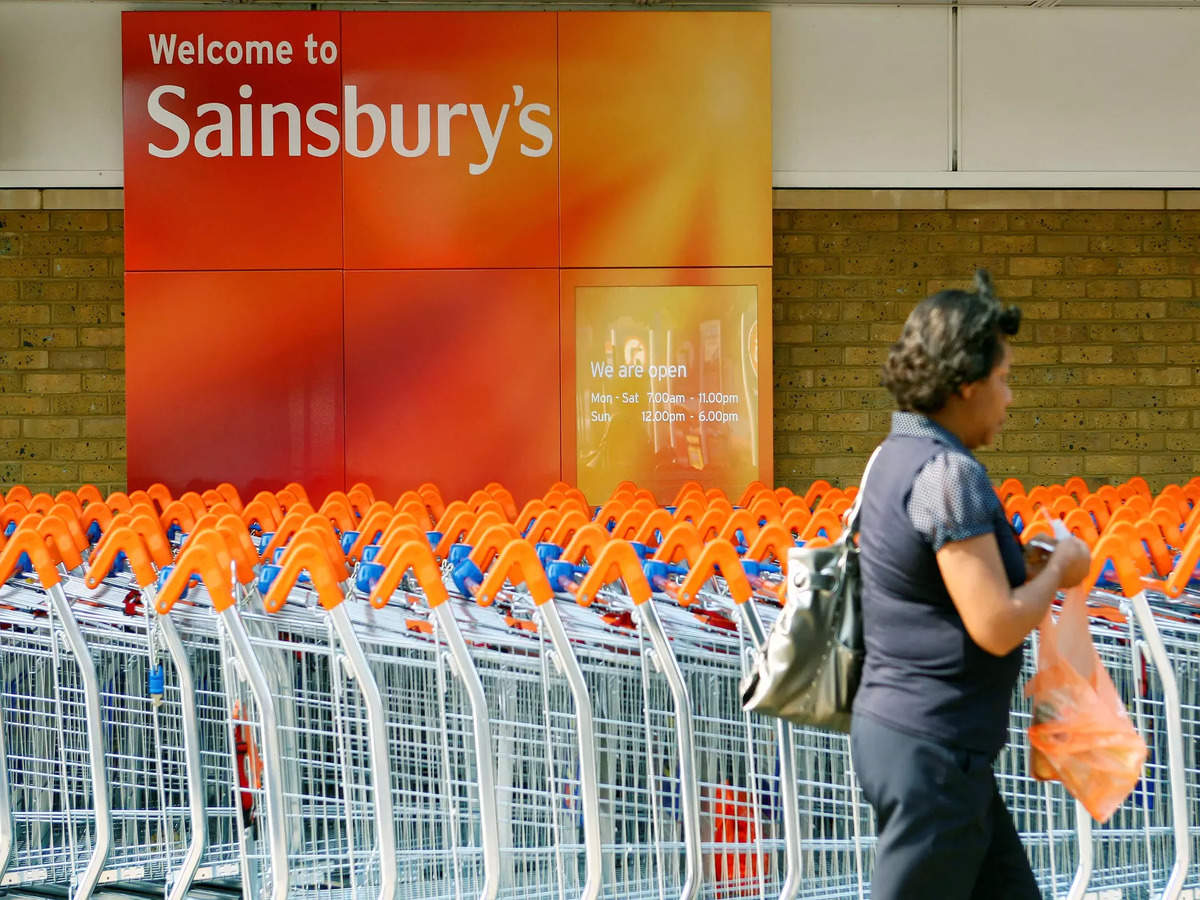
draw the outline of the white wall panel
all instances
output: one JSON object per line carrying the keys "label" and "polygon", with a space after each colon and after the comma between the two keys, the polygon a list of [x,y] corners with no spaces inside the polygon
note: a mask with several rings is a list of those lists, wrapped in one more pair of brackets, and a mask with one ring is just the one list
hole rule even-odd
{"label": "white wall panel", "polygon": [[[1200,9],[966,7],[959,11],[958,171],[950,171],[955,109],[949,10],[926,6],[772,6],[774,181],[780,187],[1200,187],[1200,143],[1195,136],[1200,114]],[[80,0],[0,0],[0,187],[121,186],[120,11],[124,8],[156,8],[151,2],[84,2]]]}
{"label": "white wall panel", "polygon": [[120,4],[67,2],[60,0],[12,0],[0,3],[0,187],[120,186],[122,173]]}
{"label": "white wall panel", "polygon": [[960,168],[965,171],[1148,173],[1147,179],[1130,179],[1130,183],[1170,184],[1166,172],[1200,173],[1200,141],[1196,141],[1200,111],[1200,9],[1083,9],[965,8],[960,11],[961,119]]}
{"label": "white wall panel", "polygon": [[920,7],[841,7],[778,7],[772,9],[773,133],[775,185],[801,186],[822,181],[815,173],[892,172],[941,172],[950,166],[950,11],[943,9]]}

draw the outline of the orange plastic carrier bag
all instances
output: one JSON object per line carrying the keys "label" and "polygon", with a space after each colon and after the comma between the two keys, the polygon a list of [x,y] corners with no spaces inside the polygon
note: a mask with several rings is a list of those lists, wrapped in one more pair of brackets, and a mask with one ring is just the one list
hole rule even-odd
{"label": "orange plastic carrier bag", "polygon": [[1027,684],[1025,694],[1033,697],[1033,722],[1029,729],[1031,773],[1038,780],[1060,780],[1072,796],[1079,800],[1095,820],[1104,823],[1125,800],[1139,781],[1148,752],[1144,740],[1135,730],[1114,685],[1096,651],[1089,632],[1085,593],[1076,589],[1068,592],[1057,624],[1048,615],[1039,627],[1038,672]]}

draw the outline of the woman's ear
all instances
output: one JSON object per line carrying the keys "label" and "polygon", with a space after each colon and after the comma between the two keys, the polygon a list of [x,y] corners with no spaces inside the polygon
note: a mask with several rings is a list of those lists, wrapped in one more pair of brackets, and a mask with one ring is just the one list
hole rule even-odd
{"label": "woman's ear", "polygon": [[968,382],[960,386],[956,394],[965,401],[970,401],[978,388],[979,382]]}

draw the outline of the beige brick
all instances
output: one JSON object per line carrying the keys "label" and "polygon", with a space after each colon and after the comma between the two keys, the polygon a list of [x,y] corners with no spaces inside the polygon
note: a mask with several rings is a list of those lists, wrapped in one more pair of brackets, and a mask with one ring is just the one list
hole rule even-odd
{"label": "beige brick", "polygon": [[80,463],[79,468],[79,475],[82,482],[87,483],[118,483],[123,486],[125,481],[125,465],[117,463]]}
{"label": "beige brick", "polygon": [[1112,304],[1106,301],[1086,300],[1082,301],[1067,301],[1062,304],[1062,314],[1064,318],[1080,320],[1108,319],[1112,317]]}
{"label": "beige brick", "polygon": [[813,387],[815,380],[815,370],[790,368],[777,368],[774,373],[774,385],[777,392],[784,392]]}
{"label": "beige brick", "polygon": [[1137,253],[1143,249],[1143,237],[1131,235],[1094,235],[1089,237],[1088,250],[1091,253],[1111,254],[1116,253]]}
{"label": "beige brick", "polygon": [[790,363],[794,366],[812,366],[835,365],[841,363],[842,349],[835,346],[803,345],[792,347],[790,353]]}
{"label": "beige brick", "polygon": [[[1149,430],[1176,430],[1188,428],[1190,417],[1187,409],[1141,409],[1136,411],[1136,421],[1138,429]],[[1197,393],[1200,398],[1200,392]]]}
{"label": "beige brick", "polygon": [[1147,383],[1139,379],[1137,370],[1126,367],[1103,367],[1097,366],[1088,368],[1084,374],[1083,382],[1089,385],[1100,385],[1127,386]]}
{"label": "beige brick", "polygon": [[73,234],[47,233],[30,233],[23,236],[20,243],[21,253],[25,256],[56,256],[67,255],[78,251],[79,237]]}
{"label": "beige brick", "polygon": [[970,279],[970,289],[974,288],[974,276],[976,271],[981,268],[987,269],[996,278],[1003,278],[1006,274],[1010,274],[1009,257],[997,256],[971,255],[952,256],[950,267],[947,271],[950,275],[964,276]]}
{"label": "beige brick", "polygon": [[125,388],[125,380],[123,375],[115,374],[98,374],[84,374],[83,379],[83,390],[87,392],[123,392]]}
{"label": "beige brick", "polygon": [[103,369],[107,367],[106,352],[102,349],[72,349],[70,350],[54,350],[49,353],[51,367],[57,369]]}
{"label": "beige brick", "polygon": [[1139,451],[1146,452],[1164,450],[1166,443],[1164,432],[1117,431],[1108,435],[1111,449],[1115,451]]}
{"label": "beige brick", "polygon": [[1114,215],[1114,229],[1124,231],[1136,231],[1149,232],[1162,230],[1167,227],[1168,217],[1164,212],[1131,212]]}
{"label": "beige brick", "polygon": [[881,365],[887,357],[887,347],[845,347],[843,362],[847,365],[855,366],[870,365]]}
{"label": "beige brick", "polygon": [[0,210],[33,210],[40,209],[42,204],[42,191],[35,189],[0,189]]}
{"label": "beige brick", "polygon": [[21,341],[24,345],[42,348],[59,348],[76,346],[78,339],[78,332],[76,328],[58,327],[27,327],[20,330]]}
{"label": "beige brick", "polygon": [[108,258],[100,258],[82,257],[76,258],[63,257],[54,259],[52,272],[55,277],[77,278],[108,277],[110,270]]}
{"label": "beige brick", "polygon": [[1086,235],[1038,235],[1036,239],[1037,254],[1045,255],[1060,254],[1064,255],[1075,254],[1083,254],[1088,252],[1090,238]]}
{"label": "beige brick", "polygon": [[1064,273],[1070,276],[1091,275],[1113,275],[1118,273],[1118,261],[1110,257],[1087,257],[1071,256],[1064,259]]}
{"label": "beige brick", "polygon": [[1139,292],[1141,297],[1156,298],[1176,298],[1191,297],[1193,293],[1192,281],[1184,279],[1147,279],[1139,281]]}
{"label": "beige brick", "polygon": [[20,438],[0,441],[0,459],[21,461],[30,460],[41,460],[49,458],[52,443],[48,440]]}
{"label": "beige brick", "polygon": [[42,396],[38,396],[23,394],[0,394],[0,415],[37,415],[47,413],[50,408],[49,398]]}
{"label": "beige brick", "polygon": [[[124,343],[124,329],[120,327],[85,327],[80,328],[78,333],[80,345],[86,347],[121,347]],[[775,339],[779,339],[777,334]]]}
{"label": "beige brick", "polygon": [[40,281],[29,280],[21,283],[21,299],[29,301],[62,301],[73,300],[78,294],[78,283],[73,281],[54,281],[50,280]]}
{"label": "beige brick", "polygon": [[0,278],[43,278],[49,276],[50,266],[50,261],[46,258],[0,257]]}
{"label": "beige brick", "polygon": [[42,208],[56,210],[123,210],[124,201],[122,189],[93,189],[48,189],[43,192]]}
{"label": "beige brick", "polygon": [[76,418],[48,417],[35,417],[20,419],[22,435],[29,438],[73,438],[78,437],[80,430],[80,420]]}
{"label": "beige brick", "polygon": [[1139,472],[1139,459],[1136,455],[1088,454],[1082,458],[1084,472],[1088,474],[1115,474],[1131,476]]}
{"label": "beige brick", "polygon": [[111,398],[104,395],[89,395],[74,393],[73,394],[57,395],[50,398],[50,410],[56,415],[91,416],[96,415],[103,415],[113,412]]}
{"label": "beige brick", "polygon": [[78,237],[78,252],[83,255],[122,256],[124,247],[123,235],[108,233],[100,234],[85,234]]}
{"label": "beige brick", "polygon": [[1032,235],[983,234],[981,249],[984,254],[1021,254],[1026,255],[1035,253],[1037,249],[1037,238]]}
{"label": "beige brick", "polygon": [[1035,278],[1033,282],[1033,295],[1038,298],[1045,298],[1058,299],[1082,297],[1086,295],[1086,280],[1077,278],[1068,279],[1062,278]]}
{"label": "beige brick", "polygon": [[108,320],[108,305],[101,303],[59,303],[52,306],[52,322],[56,324],[106,324]]}
{"label": "beige brick", "polygon": [[1195,365],[1200,364],[1200,345],[1190,342],[1183,344],[1173,344],[1167,347],[1167,363],[1176,364]]}
{"label": "beige brick", "polygon": [[1060,433],[1061,450],[1071,452],[1102,452],[1110,450],[1112,436],[1107,432],[1077,432],[1070,431]]}
{"label": "beige brick", "polygon": [[[1042,346],[1022,345],[1014,355],[1016,365],[1024,366],[1055,364],[1060,361],[1060,351],[1057,346]],[[1061,361],[1068,362],[1064,357]]]}
{"label": "beige brick", "polygon": [[1086,283],[1085,295],[1091,299],[1104,299],[1135,298],[1139,295],[1138,284],[1133,280],[1109,280],[1101,279],[1093,280],[1089,279]]}
{"label": "beige brick", "polygon": [[1166,364],[1166,347],[1161,345],[1150,345],[1133,344],[1129,345],[1113,347],[1113,362],[1122,365],[1145,365]]}
{"label": "beige brick", "polygon": [[1195,469],[1195,457],[1184,454],[1165,454],[1163,455],[1144,455],[1137,457],[1134,472],[1141,474],[1152,475],[1166,473],[1176,474],[1179,480],[1186,480]]}
{"label": "beige brick", "polygon": [[[979,253],[981,249],[981,238],[975,234],[948,233],[932,235],[929,240],[929,250],[934,253]],[[982,252],[994,252],[985,250]]]}
{"label": "beige brick", "polygon": [[72,210],[50,212],[50,228],[55,231],[106,231],[109,226],[109,214],[100,210]]}
{"label": "beige brick", "polygon": [[782,299],[800,299],[816,297],[815,283],[811,280],[803,279],[792,279],[776,278],[773,284],[773,296]]}
{"label": "beige brick", "polygon": [[0,418],[0,438],[15,438],[20,436],[21,426],[21,420],[17,418]]}
{"label": "beige brick", "polygon": [[1166,316],[1167,306],[1166,301],[1141,301],[1139,302],[1117,302],[1113,304],[1113,313],[1115,318],[1120,320],[1137,319],[1161,319]]}
{"label": "beige brick", "polygon": [[798,254],[810,254],[816,252],[816,238],[811,234],[781,233],[774,236],[774,252],[779,255]]}
{"label": "beige brick", "polygon": [[952,231],[955,227],[955,218],[953,214],[948,212],[932,211],[915,212],[911,211],[901,211],[899,219],[899,228],[903,231],[934,232]]}
{"label": "beige brick", "polygon": [[1167,275],[1171,273],[1171,259],[1163,257],[1143,256],[1139,257],[1122,257],[1117,259],[1117,266],[1118,274],[1129,276],[1148,275],[1152,276]]}
{"label": "beige brick", "polygon": [[46,231],[50,230],[50,213],[29,211],[19,212],[0,209],[0,231],[23,232]]}
{"label": "beige brick", "polygon": [[1060,450],[1060,438],[1058,434],[1053,432],[1038,432],[1016,433],[1006,431],[1001,436],[1001,448],[1005,453],[1028,452],[1055,452]]}
{"label": "beige brick", "polygon": [[[795,343],[812,343],[812,325],[775,325],[775,346],[778,347],[782,344]],[[118,328],[118,343],[124,339],[124,333]]]}
{"label": "beige brick", "polygon": [[839,274],[839,260],[833,257],[832,256],[793,257],[789,259],[787,270],[789,274],[802,276],[833,275]]}
{"label": "beige brick", "polygon": [[20,349],[0,353],[0,369],[26,370],[31,369],[45,369],[49,367],[48,354],[43,350]]}
{"label": "beige brick", "polygon": [[1062,363],[1070,363],[1104,364],[1113,362],[1113,346],[1087,344],[1085,345],[1068,345],[1061,348]]}
{"label": "beige brick", "polygon": [[81,461],[97,461],[111,459],[110,442],[103,440],[61,440],[54,443],[54,458],[62,460]]}
{"label": "beige brick", "polygon": [[75,463],[52,462],[37,462],[35,463],[22,463],[21,468],[21,476],[23,483],[31,486],[36,486],[40,489],[54,492],[79,486],[79,468]]}
{"label": "beige brick", "polygon": [[1059,275],[1063,273],[1063,259],[1051,257],[1014,257],[1009,260],[1009,274],[1016,276],[1042,276]]}
{"label": "beige brick", "polygon": [[1137,325],[1141,340],[1149,342],[1164,343],[1176,343],[1192,340],[1190,324],[1185,322],[1170,321],[1166,322],[1144,322]]}
{"label": "beige brick", "polygon": [[31,393],[53,394],[58,393],[78,393],[81,386],[81,376],[77,374],[28,374],[24,376],[24,389]]}
{"label": "beige brick", "polygon": [[1193,369],[1183,366],[1167,366],[1169,367],[1142,368],[1135,370],[1138,384],[1149,386],[1188,386],[1194,384]]}
{"label": "beige brick", "polygon": [[944,209],[946,200],[944,190],[830,190],[776,189],[773,193],[775,210],[795,209],[802,210],[829,209],[845,210],[850,209],[886,210],[913,209]]}
{"label": "beige brick", "polygon": [[120,280],[94,279],[89,279],[79,285],[79,299],[85,301],[112,300],[121,299],[124,295],[123,284]]}

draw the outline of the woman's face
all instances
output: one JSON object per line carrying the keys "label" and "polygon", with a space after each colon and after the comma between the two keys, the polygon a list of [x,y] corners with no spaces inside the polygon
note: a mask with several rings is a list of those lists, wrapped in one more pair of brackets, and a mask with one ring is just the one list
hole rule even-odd
{"label": "woman's face", "polygon": [[971,413],[972,426],[968,446],[974,448],[992,444],[1004,424],[1007,409],[1012,401],[1012,395],[1008,382],[1012,353],[1011,346],[1005,341],[1001,341],[1001,357],[990,373],[985,378],[964,387],[964,398]]}

